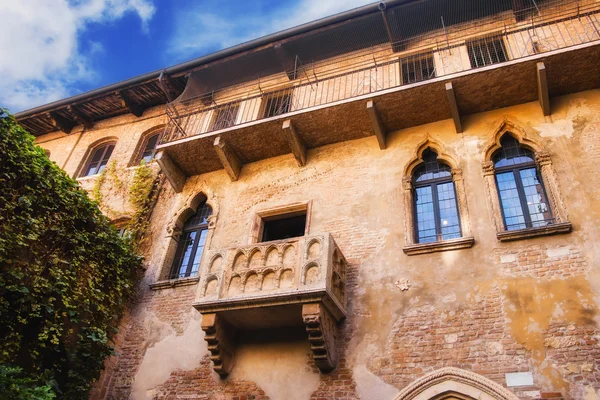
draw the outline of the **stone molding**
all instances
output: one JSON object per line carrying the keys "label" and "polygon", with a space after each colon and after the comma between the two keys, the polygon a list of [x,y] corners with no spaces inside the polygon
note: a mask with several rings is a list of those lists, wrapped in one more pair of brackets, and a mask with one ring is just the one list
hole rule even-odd
{"label": "stone molding", "polygon": [[[404,196],[405,227],[405,246],[403,250],[407,255],[411,255],[450,250],[461,248],[471,247],[474,242],[471,231],[471,227],[466,194],[462,171],[456,157],[439,142],[428,135],[417,147],[411,159],[404,169],[402,181],[402,185]],[[461,228],[462,240],[462,244],[450,244],[451,241],[443,241],[434,243],[420,244],[416,242],[415,233],[414,204],[414,193],[412,181],[412,175],[414,171],[422,162],[422,154],[428,148],[432,149],[438,155],[437,159],[451,167],[452,179],[454,184],[458,209]]]}
{"label": "stone molding", "polygon": [[173,288],[177,287],[186,286],[196,285],[199,281],[199,276],[194,277],[180,278],[181,279],[164,280],[158,281],[154,283],[148,284],[152,290],[157,290]]}
{"label": "stone molding", "polygon": [[568,221],[563,223],[557,223],[545,226],[509,231],[498,232],[496,236],[499,241],[512,241],[542,236],[565,233],[568,233],[572,231],[572,224]]}
{"label": "stone molding", "polygon": [[[498,239],[502,241],[521,239],[555,233],[566,233],[571,231],[566,208],[563,202],[555,172],[553,167],[550,153],[544,149],[540,139],[535,133],[508,119],[504,118],[498,123],[487,145],[484,146],[482,168],[486,196],[491,218],[496,230]],[[549,226],[541,228],[531,228],[510,232],[505,229],[500,200],[495,178],[495,170],[492,160],[494,153],[501,148],[500,139],[506,133],[510,133],[521,145],[534,153],[536,162],[548,199],[556,227]],[[565,229],[568,224],[569,228]]]}
{"label": "stone molding", "polygon": [[[495,382],[476,373],[453,367],[446,367],[427,374],[405,387],[397,396],[394,400],[424,400],[429,399],[431,394],[439,394],[449,391],[455,392],[470,396],[477,395],[473,398],[484,400],[518,400],[518,397],[507,389]],[[468,391],[472,393],[463,393]]]}
{"label": "stone molding", "polygon": [[469,248],[473,246],[475,241],[473,237],[462,237],[464,238],[453,239],[429,243],[422,243],[409,245],[404,247],[403,250],[408,256],[437,252]]}

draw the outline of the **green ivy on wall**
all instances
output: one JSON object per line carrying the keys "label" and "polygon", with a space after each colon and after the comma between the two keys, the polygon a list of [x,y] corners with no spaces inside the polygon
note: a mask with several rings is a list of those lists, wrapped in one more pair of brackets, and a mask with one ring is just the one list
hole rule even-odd
{"label": "green ivy on wall", "polygon": [[115,229],[84,190],[61,169],[47,158],[42,149],[34,145],[34,138],[17,124],[14,118],[0,109],[0,341],[0,364],[11,365],[20,369],[27,379],[37,381],[42,389],[46,382],[52,382],[60,399],[85,399],[94,380],[98,378],[103,366],[104,359],[112,353],[111,339],[117,332],[117,326],[126,306],[133,298],[142,260],[135,252],[132,243],[122,240]]}

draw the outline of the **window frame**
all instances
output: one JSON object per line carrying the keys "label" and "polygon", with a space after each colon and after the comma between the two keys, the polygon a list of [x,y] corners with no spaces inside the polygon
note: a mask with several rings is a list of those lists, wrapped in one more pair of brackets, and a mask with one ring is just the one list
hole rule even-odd
{"label": "window frame", "polygon": [[[500,204],[500,208],[505,231],[512,231],[520,229],[527,229],[538,228],[538,226],[534,226],[531,217],[521,176],[520,171],[528,169],[535,169],[536,174],[541,186],[545,200],[545,203],[549,210],[551,216],[550,220],[543,220],[550,222],[545,225],[551,225],[555,223],[555,219],[552,207],[549,201],[542,175],[535,161],[531,161],[529,162],[500,167],[494,167],[495,171],[494,176]],[[519,197],[519,201],[523,215],[525,228],[509,229],[506,218],[502,198],[500,194],[500,188],[498,184],[498,174],[508,173],[512,171],[515,182],[517,192]]]}
{"label": "window frame", "polygon": [[[492,35],[476,38],[469,40],[465,43],[471,69],[481,68],[510,61],[506,43],[502,34],[492,34]],[[495,48],[494,42],[499,42],[502,55],[504,59],[500,60],[494,62],[489,50],[489,46],[494,46],[495,54],[497,57],[499,53]],[[476,56],[477,57],[476,51],[473,50],[473,46],[479,46],[480,51],[484,45],[487,53],[482,55],[484,61],[482,65],[474,65],[473,60],[477,64]]]}
{"label": "window frame", "polygon": [[[408,85],[417,83],[422,82],[433,79],[437,77],[437,67],[436,69],[434,54],[432,53],[421,53],[417,54],[409,55],[400,57],[399,61],[400,67],[400,80],[402,85]],[[415,69],[414,71],[416,76],[418,70],[422,76],[420,78],[416,78],[412,81],[408,80],[405,80],[405,66],[407,66],[406,70],[409,74],[411,65],[415,66],[415,63],[419,63],[420,66],[422,66],[424,60],[428,68],[430,63],[432,68],[433,76],[429,77],[424,77],[422,73],[423,71],[423,67],[419,70]]]}
{"label": "window frame", "polygon": [[[114,152],[116,146],[116,142],[112,141],[104,142],[93,147],[89,152],[83,167],[80,172],[78,176],[80,178],[84,178],[96,176],[102,173],[104,169],[108,164]],[[98,165],[94,174],[89,173],[93,158],[93,157],[99,149],[103,149],[101,157],[98,161]],[[98,168],[102,163],[107,152],[110,147],[112,147],[110,154],[106,160],[105,164],[103,166],[102,170],[98,171]]]}
{"label": "window frame", "polygon": [[[454,191],[454,200],[457,214],[459,234],[459,238],[463,237],[462,234],[462,230],[459,206],[457,196],[456,186],[453,179],[452,174],[450,176],[432,179],[421,182],[414,181],[413,186],[413,208],[414,222],[413,226],[414,232],[414,241],[418,244],[422,244],[440,242],[447,240],[452,240],[457,238],[443,239],[442,229],[439,202],[440,202],[437,190],[437,185],[451,183]],[[419,226],[417,216],[417,189],[424,187],[432,187],[432,194],[434,219],[436,234],[436,240],[433,242],[423,242],[419,241]]]}
{"label": "window frame", "polygon": [[[204,201],[198,207],[194,213],[185,221],[177,245],[168,278],[172,280],[198,277],[200,273],[200,269],[204,253],[207,246],[210,220],[213,213],[212,207]],[[195,232],[196,234],[192,250],[188,259],[184,275],[179,272],[182,268],[184,263],[182,256],[186,248],[185,244],[187,240],[188,235]],[[188,221],[196,216],[199,210],[206,207],[210,210],[202,223],[188,227],[184,227]],[[207,231],[204,243],[202,247],[202,253],[198,262],[198,269],[194,275],[193,271],[194,261],[196,257],[203,231]]]}
{"label": "window frame", "polygon": [[141,165],[144,158],[144,154],[148,151],[147,148],[151,138],[157,137],[156,144],[152,150],[152,154],[149,160],[144,164],[147,164],[153,161],[157,153],[157,148],[160,142],[162,134],[162,130],[158,130],[160,131],[155,131],[148,134],[143,138],[142,144],[136,158],[137,161],[135,165]]}
{"label": "window frame", "polygon": [[[241,109],[241,101],[235,101],[228,103],[213,108],[213,115],[211,119],[210,127],[209,131],[216,131],[220,130],[227,129],[236,125],[239,113]],[[221,113],[226,113],[224,112],[230,113],[231,119],[226,119],[220,120],[221,116]]]}
{"label": "window frame", "polygon": [[[261,210],[256,212],[251,223],[251,230],[249,236],[248,244],[267,243],[262,241],[265,220],[273,220],[275,219],[291,217],[295,215],[305,214],[306,218],[304,236],[310,235],[310,223],[311,219],[312,199],[311,201],[301,202]],[[285,241],[289,239],[281,239]]]}
{"label": "window frame", "polygon": [[[267,93],[263,96],[261,103],[261,109],[259,114],[261,119],[271,118],[283,115],[289,113],[292,107],[292,101],[293,91],[289,89],[280,91]],[[280,111],[280,108],[273,108],[271,103],[275,102],[276,105],[281,99],[288,99],[282,101],[280,105],[285,105],[285,110],[281,112],[277,112],[273,113],[269,112],[271,110]]]}

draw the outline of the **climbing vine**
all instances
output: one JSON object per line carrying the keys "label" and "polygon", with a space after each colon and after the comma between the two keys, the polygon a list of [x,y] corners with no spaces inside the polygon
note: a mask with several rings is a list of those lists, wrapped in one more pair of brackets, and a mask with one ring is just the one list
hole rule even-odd
{"label": "climbing vine", "polygon": [[133,298],[142,260],[135,252],[132,243],[122,240],[115,229],[84,190],[54,163],[49,160],[42,149],[34,145],[34,138],[17,124],[13,117],[0,110],[0,235],[0,364],[10,387],[21,384],[37,393],[49,393],[46,387],[49,382],[59,399],[86,399],[91,385],[99,375],[106,357],[112,353],[111,341],[125,307]]}

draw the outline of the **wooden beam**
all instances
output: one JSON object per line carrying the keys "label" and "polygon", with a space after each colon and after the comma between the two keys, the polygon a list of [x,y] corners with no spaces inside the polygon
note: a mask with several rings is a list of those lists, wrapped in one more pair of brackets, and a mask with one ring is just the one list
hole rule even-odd
{"label": "wooden beam", "polygon": [[451,82],[447,82],[445,85],[445,89],[451,113],[451,116],[454,122],[456,133],[462,133],[463,131],[460,115],[453,86]]}
{"label": "wooden beam", "polygon": [[369,100],[366,105],[367,111],[369,115],[373,128],[374,134],[378,140],[379,146],[381,150],[386,149],[386,132],[380,119],[379,114],[377,110],[373,101]]}
{"label": "wooden beam", "polygon": [[144,107],[136,102],[131,97],[125,90],[115,92],[121,98],[121,102],[122,106],[128,109],[130,113],[131,113],[137,117],[141,117],[144,111]]}
{"label": "wooden beam", "polygon": [[297,133],[290,119],[283,121],[282,129],[284,133],[285,138],[297,162],[300,167],[306,165],[307,157],[307,147],[303,140]]}
{"label": "wooden beam", "polygon": [[278,60],[283,70],[287,75],[290,80],[295,80],[297,77],[297,62],[296,64],[297,58],[293,57],[283,48],[281,42],[273,46],[276,55]]}
{"label": "wooden beam", "polygon": [[54,126],[58,129],[62,131],[67,134],[71,133],[72,129],[78,124],[64,117],[55,112],[50,112],[46,114],[51,120]]}
{"label": "wooden beam", "polygon": [[93,128],[94,124],[94,120],[86,115],[84,114],[79,110],[73,106],[69,105],[67,109],[69,113],[75,120],[77,122],[82,125],[87,129],[89,129]]}
{"label": "wooden beam", "polygon": [[536,70],[537,70],[538,97],[544,116],[549,116],[551,114],[548,85],[547,78],[547,72],[545,66],[543,62],[538,62]]}
{"label": "wooden beam", "polygon": [[163,151],[160,151],[155,157],[155,159],[159,165],[162,171],[173,188],[176,193],[181,193],[185,184],[186,180],[186,176],[176,163]]}
{"label": "wooden beam", "polygon": [[214,148],[224,168],[230,177],[232,181],[236,181],[240,175],[242,164],[234,151],[224,140],[220,135],[214,140]]}

